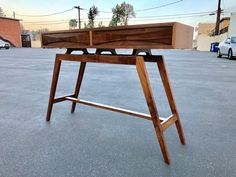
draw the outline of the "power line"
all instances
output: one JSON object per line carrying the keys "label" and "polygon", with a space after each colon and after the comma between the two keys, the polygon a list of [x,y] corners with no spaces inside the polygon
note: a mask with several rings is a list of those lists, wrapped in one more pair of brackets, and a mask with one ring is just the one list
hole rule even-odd
{"label": "power line", "polygon": [[[191,16],[179,17],[169,18],[171,17],[167,18],[169,17],[157,19],[156,18],[154,19],[147,19],[150,21],[163,20],[174,19],[178,19],[191,18],[200,17],[209,16],[207,15],[200,15],[196,16]],[[35,24],[31,24],[29,25],[37,26],[43,25],[44,26],[60,25],[65,24],[69,24],[66,22],[57,22],[53,23],[47,23]],[[146,19],[134,19],[131,21],[140,22],[146,21]],[[109,22],[107,19],[106,21],[102,21],[105,22]],[[100,22],[98,21],[94,20],[96,21],[94,22]],[[86,21],[82,21],[80,22],[84,22]],[[30,24],[26,24],[28,25]]]}
{"label": "power line", "polygon": [[187,13],[175,14],[169,15],[165,15],[151,16],[139,16],[134,18],[152,18],[167,17],[172,17],[179,16],[194,15],[208,15],[213,12],[215,11],[207,11],[205,12],[201,12]]}
{"label": "power line", "polygon": [[54,22],[67,21],[67,22],[72,19],[65,19],[63,20],[58,20],[54,21],[56,20],[50,21],[21,21],[24,23],[47,23]]}
{"label": "power line", "polygon": [[[24,17],[43,17],[52,16],[64,13],[71,11],[75,8],[77,8],[79,10],[84,10],[89,11],[89,9],[81,8],[76,6],[73,8],[62,11],[54,13],[49,14],[37,15],[20,14],[16,13],[14,14],[16,15]],[[160,8],[169,6],[175,4],[182,2],[184,0],[180,0],[176,1],[169,3],[154,7],[143,9],[136,10],[133,12],[140,12],[152,10]],[[111,13],[113,12],[109,11],[99,10],[100,13]]]}
{"label": "power line", "polygon": [[[142,9],[136,10],[133,11],[136,12],[140,12],[152,10],[160,8],[169,6],[175,4],[179,3],[185,0],[179,0],[177,1],[176,1],[169,3],[154,7]],[[113,13],[111,11],[99,10],[99,12],[104,13]],[[89,11],[89,9],[85,9],[83,10]]]}
{"label": "power line", "polygon": [[179,3],[183,1],[184,0],[179,0],[177,1],[176,1],[169,3],[154,7],[143,9],[136,10],[135,12],[140,12],[152,10],[164,7]]}
{"label": "power line", "polygon": [[66,10],[54,13],[41,15],[27,15],[15,13],[16,15],[24,17],[43,17],[56,15],[68,12],[69,11],[71,11],[75,8],[71,8],[71,9]]}
{"label": "power line", "polygon": [[[187,18],[198,17],[209,16],[209,14],[201,14],[197,15],[193,15],[183,16],[169,17],[165,17],[157,19],[155,20],[159,20],[172,19],[176,19]],[[147,19],[150,20],[152,19]]]}
{"label": "power line", "polygon": [[[172,17],[170,18],[174,17],[177,17],[184,16],[182,17],[192,15],[194,16],[195,14],[196,16],[201,15],[207,15],[207,16],[211,13],[216,11],[204,11],[206,12],[202,12],[188,13],[184,13],[178,14],[166,15],[150,16],[139,16],[131,19],[136,19],[151,18],[157,18],[168,17]],[[105,20],[110,19],[112,18],[96,18],[96,20]]]}
{"label": "power line", "polygon": [[222,0],[223,4],[223,8],[226,9],[225,3],[224,0]]}
{"label": "power line", "polygon": [[[143,19],[132,19],[132,21],[148,21],[146,20],[150,21],[159,20],[174,19],[178,19],[189,18],[197,17],[210,16],[207,14],[201,14],[197,15],[192,15],[184,16],[170,17],[155,18]],[[95,20],[95,22],[99,22],[99,20]],[[102,21],[105,22],[110,22],[108,21]]]}
{"label": "power line", "polygon": [[[174,14],[170,15],[166,15],[150,16],[139,16],[132,19],[141,19],[158,18],[169,18],[180,17],[197,16],[205,15],[207,16],[211,13],[215,11],[206,11],[204,12],[200,12],[188,13]],[[32,22],[28,21],[23,21],[23,23],[35,24],[40,23],[46,23],[63,22],[67,22],[71,19],[63,19],[65,20],[43,21]],[[95,19],[96,21],[101,20],[108,20],[111,18],[97,18]],[[85,21],[88,19],[83,18],[80,20]]]}
{"label": "power line", "polygon": [[67,22],[56,22],[52,23],[43,23],[31,24],[27,24],[25,25],[38,26],[42,25],[45,26],[57,25],[64,24],[70,24]]}
{"label": "power line", "polygon": [[[200,17],[209,16],[209,14],[200,14],[196,15],[188,15],[184,16],[166,17],[168,16],[164,17],[157,18],[141,19],[132,19],[132,21],[140,22],[149,20],[150,21],[161,20],[176,19],[192,18],[196,17]],[[34,26],[43,25],[48,26],[60,24],[68,24],[68,21],[61,21],[63,22],[57,21],[53,21],[55,22],[45,23],[28,23],[26,22],[27,25],[36,25]],[[103,20],[103,22],[109,22],[109,20]],[[81,20],[81,22],[86,22],[86,20]],[[99,22],[99,20],[95,20],[95,22]]]}
{"label": "power line", "polygon": [[64,20],[62,21],[51,21],[47,22],[43,21],[39,22],[23,22],[23,24],[33,25],[42,24],[47,24],[60,23],[69,23],[69,20]]}
{"label": "power line", "polygon": [[[113,13],[111,11],[99,10],[98,11],[98,12],[103,13],[111,13],[109,14]],[[89,11],[89,9],[85,9],[85,7],[83,10]]]}

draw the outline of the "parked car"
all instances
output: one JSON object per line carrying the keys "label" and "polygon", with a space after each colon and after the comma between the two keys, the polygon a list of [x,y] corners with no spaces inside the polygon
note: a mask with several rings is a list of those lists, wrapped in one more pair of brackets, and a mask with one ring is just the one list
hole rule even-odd
{"label": "parked car", "polygon": [[10,48],[10,44],[0,39],[0,50],[2,48],[9,49]]}
{"label": "parked car", "polygon": [[217,55],[217,57],[221,58],[223,54],[224,55],[225,55],[230,59],[234,59],[232,58],[236,57],[236,36],[232,37],[229,37],[220,43],[218,47],[219,49]]}

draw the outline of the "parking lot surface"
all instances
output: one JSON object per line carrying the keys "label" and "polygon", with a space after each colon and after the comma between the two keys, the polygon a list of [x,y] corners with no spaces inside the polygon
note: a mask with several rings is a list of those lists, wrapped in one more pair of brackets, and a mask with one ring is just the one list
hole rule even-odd
{"label": "parking lot surface", "polygon": [[[0,50],[0,177],[7,177],[78,177],[189,177],[236,177],[236,118],[235,114],[236,100],[236,60],[229,60],[225,58],[216,58],[216,53],[179,50],[154,50],[153,54],[161,54],[165,56],[167,68],[188,145],[182,146],[179,141],[175,125],[165,131],[166,140],[172,161],[170,166],[165,164],[157,141],[152,123],[149,121],[121,114],[82,105],[78,105],[74,114],[70,113],[71,102],[63,102],[54,105],[50,124],[45,120],[55,54],[66,52],[62,49],[13,49],[6,50]],[[147,107],[135,67],[131,66],[114,65],[111,67],[106,64],[99,64],[88,63],[81,89],[81,98],[88,100],[148,113]],[[57,96],[73,93],[79,66],[78,62],[63,62],[58,87]],[[161,116],[166,117],[171,114],[155,63],[147,65],[158,109]]]}

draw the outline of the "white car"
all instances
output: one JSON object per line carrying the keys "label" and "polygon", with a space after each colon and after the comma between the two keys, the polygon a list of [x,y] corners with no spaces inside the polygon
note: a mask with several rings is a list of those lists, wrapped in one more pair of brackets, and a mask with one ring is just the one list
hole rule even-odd
{"label": "white car", "polygon": [[2,48],[9,49],[10,48],[10,44],[0,39],[0,50]]}
{"label": "white car", "polygon": [[232,58],[236,57],[236,36],[234,37],[230,37],[223,41],[219,44],[218,49],[217,57],[221,58],[223,54],[224,55],[228,56],[229,59],[234,59]]}

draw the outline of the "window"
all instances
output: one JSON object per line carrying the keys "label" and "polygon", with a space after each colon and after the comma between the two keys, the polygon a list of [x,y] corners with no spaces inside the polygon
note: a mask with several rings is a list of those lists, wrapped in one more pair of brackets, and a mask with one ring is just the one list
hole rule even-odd
{"label": "window", "polygon": [[226,43],[230,43],[230,38],[227,38],[225,42]]}
{"label": "window", "polygon": [[236,37],[232,37],[231,39],[231,43],[236,43]]}

